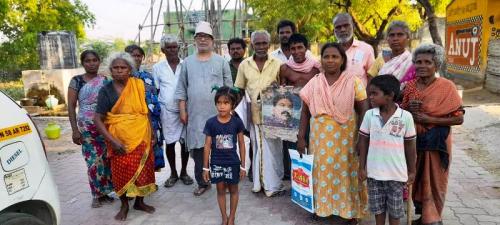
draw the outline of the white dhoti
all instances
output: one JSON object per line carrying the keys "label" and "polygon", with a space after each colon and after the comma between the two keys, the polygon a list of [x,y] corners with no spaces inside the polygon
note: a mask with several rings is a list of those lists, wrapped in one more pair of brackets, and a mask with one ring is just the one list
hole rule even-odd
{"label": "white dhoti", "polygon": [[163,134],[166,142],[166,144],[171,144],[176,142],[180,140],[181,138],[184,126],[181,122],[179,112],[169,111],[162,103],[161,108],[161,115],[160,115],[162,127]]}
{"label": "white dhoti", "polygon": [[253,186],[252,191],[259,192],[263,187],[267,196],[269,196],[276,192],[283,190],[282,179],[284,174],[282,144],[282,140],[278,139],[271,139],[265,138],[261,129],[260,130],[260,125],[252,125],[250,128],[250,137],[252,142],[253,152]]}

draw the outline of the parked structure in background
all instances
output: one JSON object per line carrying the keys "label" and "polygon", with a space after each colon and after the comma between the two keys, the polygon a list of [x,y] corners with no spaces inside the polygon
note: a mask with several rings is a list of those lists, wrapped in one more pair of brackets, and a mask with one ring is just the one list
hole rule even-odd
{"label": "parked structure in background", "polygon": [[[224,54],[223,48],[229,39],[233,37],[240,37],[248,39],[250,34],[248,25],[249,17],[248,10],[244,0],[203,0],[200,8],[194,8],[193,3],[201,0],[151,0],[151,5],[144,20],[138,27],[138,34],[134,41],[140,45],[142,41],[152,46],[155,43],[154,38],[158,27],[163,27],[162,32],[165,33],[177,34],[181,43],[181,57],[184,57],[193,52],[194,36],[194,28],[199,21],[206,21],[211,24],[214,34],[214,46],[218,54]],[[150,36],[145,40],[143,39],[145,28],[149,28]],[[146,58],[147,62],[151,54],[149,49]],[[157,1],[160,1],[158,10],[153,8],[157,5]],[[160,15],[163,15],[163,21],[160,21]],[[149,20],[149,24],[145,23]]]}
{"label": "parked structure in background", "polygon": [[500,65],[500,46],[496,40],[500,40],[500,5],[500,1],[496,0],[454,0],[447,7],[445,48],[447,56],[447,75],[456,82],[467,88],[477,86],[481,86],[486,82],[486,87],[495,87],[490,89],[500,92],[500,71],[493,66],[487,65]]}

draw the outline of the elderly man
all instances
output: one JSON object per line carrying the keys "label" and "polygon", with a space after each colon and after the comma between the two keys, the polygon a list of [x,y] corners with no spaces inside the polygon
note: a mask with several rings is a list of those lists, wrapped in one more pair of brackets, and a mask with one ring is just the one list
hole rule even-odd
{"label": "elderly man", "polygon": [[181,71],[174,99],[178,100],[181,122],[186,125],[186,143],[188,148],[195,163],[195,178],[199,187],[194,192],[194,196],[199,196],[205,192],[211,185],[204,181],[202,176],[203,168],[203,150],[205,139],[203,132],[204,125],[208,119],[217,113],[214,102],[214,93],[212,93],[212,86],[232,86],[231,72],[228,64],[223,57],[213,53],[213,46],[214,40],[212,30],[209,23],[201,20],[197,25],[194,38],[197,51],[196,53],[187,57],[182,64]]}
{"label": "elderly man", "polygon": [[282,147],[282,141],[278,139],[269,139],[264,137],[261,131],[261,125],[260,92],[273,83],[278,81],[279,71],[281,63],[279,59],[269,56],[267,52],[270,46],[270,34],[264,30],[259,30],[251,34],[251,45],[255,52],[253,56],[246,59],[240,64],[235,84],[235,86],[248,92],[251,102],[252,125],[250,131],[250,136],[253,148],[253,168],[254,184],[252,190],[254,192],[259,192],[263,187],[265,192],[266,196],[270,197],[282,192],[283,188],[281,180],[283,176]]}
{"label": "elderly man", "polygon": [[353,21],[351,16],[347,13],[340,13],[335,16],[333,20],[334,28],[334,32],[337,39],[338,43],[340,43],[345,51],[348,61],[347,69],[352,73],[358,76],[363,82],[366,87],[369,81],[369,76],[367,72],[371,67],[375,60],[374,55],[374,51],[372,47],[368,44],[362,41],[354,39],[353,30]]}
{"label": "elderly man", "polygon": [[[175,90],[178,82],[181,69],[182,60],[179,57],[179,47],[178,38],[170,33],[161,38],[161,50],[167,59],[154,64],[152,72],[155,82],[156,87],[159,91],[159,100],[161,108],[161,121],[163,134],[167,145],[166,148],[166,154],[171,170],[171,174],[164,184],[165,187],[172,187],[180,178],[185,185],[189,185],[193,183],[192,178],[187,175],[186,168],[189,158],[189,153],[185,146],[184,141],[181,141],[181,135],[185,125],[181,123],[180,119],[178,103],[174,99]],[[181,166],[180,177],[178,174],[176,168],[175,146],[178,141],[181,145]]]}

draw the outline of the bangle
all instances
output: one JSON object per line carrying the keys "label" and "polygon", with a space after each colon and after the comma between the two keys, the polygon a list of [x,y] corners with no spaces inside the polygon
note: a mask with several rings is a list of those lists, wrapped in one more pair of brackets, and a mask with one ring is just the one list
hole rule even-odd
{"label": "bangle", "polygon": [[207,171],[210,172],[210,169],[208,168],[203,168],[203,171]]}
{"label": "bangle", "polygon": [[240,170],[247,172],[245,171],[247,171],[244,167],[240,166]]}

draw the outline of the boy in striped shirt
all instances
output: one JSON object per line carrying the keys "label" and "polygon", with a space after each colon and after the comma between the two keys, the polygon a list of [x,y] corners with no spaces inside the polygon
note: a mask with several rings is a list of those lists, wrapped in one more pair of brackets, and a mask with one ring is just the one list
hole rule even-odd
{"label": "boy in striped shirt", "polygon": [[403,191],[404,185],[412,183],[415,179],[416,157],[416,133],[413,119],[411,113],[400,108],[394,101],[398,97],[400,90],[400,83],[393,75],[381,75],[372,79],[369,85],[368,93],[371,104],[374,108],[369,110],[365,113],[364,118],[359,130],[358,150],[360,154],[360,158],[359,177],[362,181],[368,178],[368,189],[370,210],[375,216],[377,225],[385,225],[386,214],[389,214],[389,225],[398,225],[400,220],[404,216],[403,195]]}

